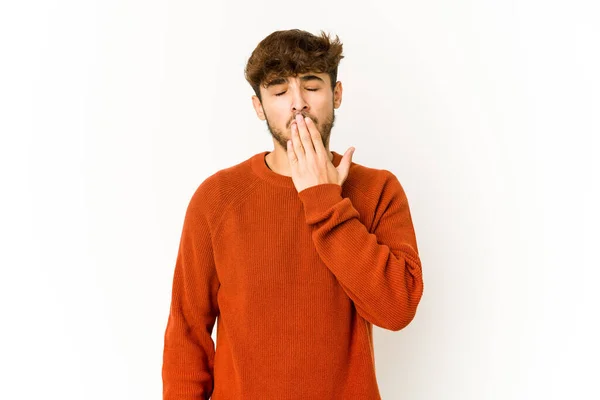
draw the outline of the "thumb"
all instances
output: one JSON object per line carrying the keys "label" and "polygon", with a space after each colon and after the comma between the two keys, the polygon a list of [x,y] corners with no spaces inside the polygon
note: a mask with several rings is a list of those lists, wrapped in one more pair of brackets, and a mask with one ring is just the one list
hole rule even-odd
{"label": "thumb", "polygon": [[348,175],[352,160],[352,157],[354,153],[355,149],[354,147],[350,147],[344,154],[340,163],[338,167],[338,172],[340,176],[342,183],[345,181]]}

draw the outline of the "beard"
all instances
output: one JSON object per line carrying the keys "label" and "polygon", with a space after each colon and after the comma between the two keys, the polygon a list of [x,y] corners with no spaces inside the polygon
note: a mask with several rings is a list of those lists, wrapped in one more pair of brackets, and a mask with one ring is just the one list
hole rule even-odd
{"label": "beard", "polygon": [[[325,119],[323,122],[316,119],[316,117],[310,116],[320,133],[323,145],[327,150],[328,148],[331,131],[334,125],[335,119],[335,110],[332,106],[331,112]],[[288,123],[286,129],[285,133],[281,130],[271,125],[271,124],[265,110],[264,112],[268,130],[275,141],[283,150],[287,152],[287,140],[291,139],[291,124],[293,120]],[[301,113],[305,116],[307,114]]]}

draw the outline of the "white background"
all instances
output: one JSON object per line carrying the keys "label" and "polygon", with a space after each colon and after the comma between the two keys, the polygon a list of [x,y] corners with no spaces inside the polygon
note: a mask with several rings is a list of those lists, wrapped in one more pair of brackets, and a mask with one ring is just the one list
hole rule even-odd
{"label": "white background", "polygon": [[173,271],[185,209],[194,190],[206,176],[274,147],[264,122],[257,119],[251,104],[252,90],[243,77],[244,64],[257,43],[274,30],[298,28],[318,34],[320,29],[339,36],[345,47],[338,78],[344,84],[343,103],[336,113],[330,148],[340,153],[355,145],[354,162],[395,172],[409,197],[424,273],[425,291],[414,322],[398,333],[375,328],[377,375],[383,399],[600,399],[597,383],[599,350],[598,240],[599,30],[599,7],[592,1],[395,1],[286,3],[270,1],[204,3],[197,1],[3,1],[0,9],[0,240],[0,382],[2,399],[161,399],[162,342],[168,314]]}

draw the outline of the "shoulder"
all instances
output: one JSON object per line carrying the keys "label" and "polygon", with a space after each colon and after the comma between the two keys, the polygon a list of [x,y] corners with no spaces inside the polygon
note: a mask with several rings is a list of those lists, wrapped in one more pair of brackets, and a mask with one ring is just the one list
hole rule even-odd
{"label": "shoulder", "polygon": [[350,189],[361,193],[365,196],[378,203],[382,197],[390,193],[394,193],[404,195],[404,191],[398,177],[390,170],[381,168],[369,167],[358,163],[352,162],[348,176],[344,184],[350,186]]}
{"label": "shoulder", "polygon": [[205,213],[208,219],[213,221],[218,220],[226,209],[244,200],[254,189],[255,184],[258,182],[250,172],[250,160],[249,159],[219,170],[211,174],[202,180],[192,194],[190,201],[189,206]]}

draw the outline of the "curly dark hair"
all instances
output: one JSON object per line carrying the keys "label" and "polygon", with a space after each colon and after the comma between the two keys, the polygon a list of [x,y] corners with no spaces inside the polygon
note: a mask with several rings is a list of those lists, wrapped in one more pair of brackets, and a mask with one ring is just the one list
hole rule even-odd
{"label": "curly dark hair", "polygon": [[332,92],[335,87],[339,62],[344,58],[342,54],[343,46],[337,35],[333,41],[325,32],[321,31],[319,37],[306,31],[295,29],[290,30],[275,31],[263,39],[257,46],[248,59],[245,69],[245,77],[262,103],[260,86],[266,87],[269,82],[276,78],[283,78],[309,72],[328,73],[330,77]]}

